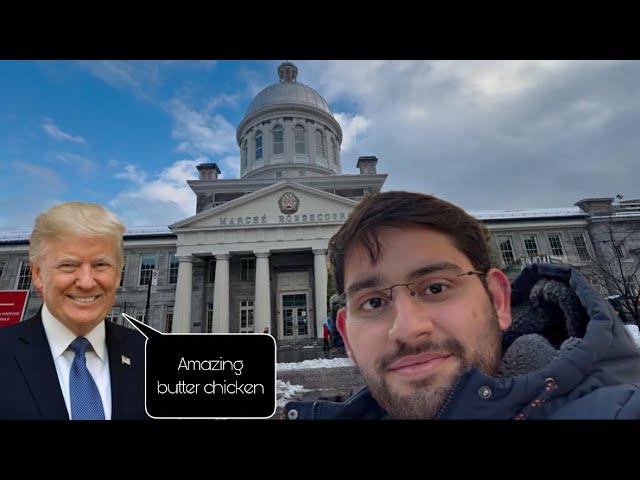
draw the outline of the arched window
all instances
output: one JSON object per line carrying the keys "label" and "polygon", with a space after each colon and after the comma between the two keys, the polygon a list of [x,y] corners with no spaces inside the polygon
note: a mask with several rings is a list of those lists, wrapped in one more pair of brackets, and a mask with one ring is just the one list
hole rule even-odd
{"label": "arched window", "polygon": [[316,147],[316,155],[323,158],[326,158],[326,152],[325,137],[321,130],[317,129],[316,129],[315,133]]}
{"label": "arched window", "polygon": [[243,169],[247,169],[248,151],[248,141],[245,139],[243,143],[241,154],[242,160]]}
{"label": "arched window", "polygon": [[284,154],[284,134],[282,125],[277,125],[272,129],[273,141],[273,154],[275,155]]}
{"label": "arched window", "polygon": [[301,125],[297,125],[294,130],[295,146],[295,153],[300,154],[305,154],[307,153],[305,133],[305,129]]}
{"label": "arched window", "polygon": [[259,130],[255,132],[255,159],[256,161],[261,160],[263,156],[262,141],[262,132],[263,131]]}
{"label": "arched window", "polygon": [[338,163],[338,152],[337,143],[333,137],[331,137],[331,145],[333,160],[334,164],[337,165]]}

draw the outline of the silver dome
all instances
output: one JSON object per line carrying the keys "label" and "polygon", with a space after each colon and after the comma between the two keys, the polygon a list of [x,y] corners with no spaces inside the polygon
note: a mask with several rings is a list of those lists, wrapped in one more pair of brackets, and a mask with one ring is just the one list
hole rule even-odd
{"label": "silver dome", "polygon": [[276,104],[297,104],[314,107],[332,116],[333,115],[327,103],[320,94],[310,87],[296,81],[281,81],[267,87],[257,94],[255,98],[251,101],[245,114],[245,117],[262,108]]}

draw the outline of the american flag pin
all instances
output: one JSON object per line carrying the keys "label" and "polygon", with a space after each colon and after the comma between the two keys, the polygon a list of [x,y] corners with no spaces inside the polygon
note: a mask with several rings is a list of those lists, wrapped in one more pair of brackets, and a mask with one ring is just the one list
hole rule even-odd
{"label": "american flag pin", "polygon": [[122,355],[121,358],[122,364],[131,365],[131,361],[129,357]]}

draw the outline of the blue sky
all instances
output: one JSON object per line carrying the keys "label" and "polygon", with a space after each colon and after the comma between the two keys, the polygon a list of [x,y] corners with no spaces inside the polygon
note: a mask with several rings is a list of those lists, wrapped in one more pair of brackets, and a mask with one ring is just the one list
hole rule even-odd
{"label": "blue sky", "polygon": [[[437,194],[468,209],[567,207],[584,198],[621,194],[628,198],[640,198],[637,182],[639,167],[640,61],[293,61],[299,68],[298,80],[317,90],[327,100],[343,129],[342,159],[344,173],[354,173],[358,156],[377,155],[379,172],[390,174],[384,189],[405,189]],[[239,177],[239,152],[234,133],[251,99],[263,88],[277,81],[276,69],[281,60],[263,61],[0,61],[0,230],[30,230],[36,215],[59,201],[80,200],[102,203],[122,217],[129,226],[169,224],[195,213],[195,196],[185,181],[197,177],[196,164],[216,161],[227,179]]]}

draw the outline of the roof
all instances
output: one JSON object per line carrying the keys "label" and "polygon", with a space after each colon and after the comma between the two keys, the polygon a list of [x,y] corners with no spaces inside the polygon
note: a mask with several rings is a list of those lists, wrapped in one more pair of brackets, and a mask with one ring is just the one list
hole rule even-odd
{"label": "roof", "polygon": [[268,106],[280,104],[296,104],[313,107],[333,116],[328,104],[318,92],[306,85],[296,81],[282,81],[271,85],[259,92],[249,105],[245,114],[245,117],[258,110]]}
{"label": "roof", "polygon": [[[166,225],[160,225],[158,226],[141,226],[128,228],[125,233],[124,237],[158,236],[159,235],[169,235],[176,236]],[[10,231],[4,232],[0,231],[0,243],[7,243],[24,241],[28,241],[31,233],[31,231]]]}
{"label": "roof", "polygon": [[469,214],[480,220],[522,219],[537,218],[572,217],[586,217],[589,215],[578,207],[566,207],[562,208],[521,209],[495,210],[467,210]]}

